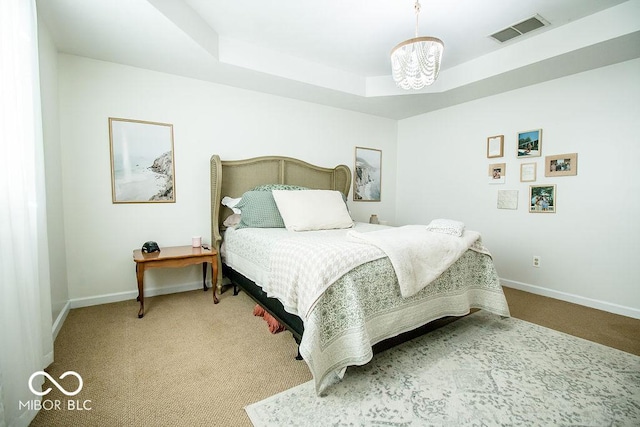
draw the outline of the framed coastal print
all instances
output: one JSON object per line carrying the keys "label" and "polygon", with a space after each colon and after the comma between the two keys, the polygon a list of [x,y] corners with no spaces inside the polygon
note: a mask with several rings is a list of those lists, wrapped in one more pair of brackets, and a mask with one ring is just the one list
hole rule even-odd
{"label": "framed coastal print", "polygon": [[503,157],[504,141],[504,135],[499,135],[495,136],[487,137],[487,158],[492,158]]}
{"label": "framed coastal print", "polygon": [[531,185],[530,188],[529,198],[530,202],[529,209],[529,213],[555,213],[557,200],[556,185]]}
{"label": "framed coastal print", "polygon": [[381,201],[381,150],[361,147],[355,147],[355,157],[354,178],[353,183],[354,187],[353,198],[354,201]]}
{"label": "framed coastal print", "polygon": [[545,157],[545,176],[549,177],[577,175],[577,153],[572,153],[566,154],[548,156]]}
{"label": "framed coastal print", "polygon": [[522,163],[520,170],[520,182],[532,182],[536,181],[537,167],[537,163]]}
{"label": "framed coastal print", "polygon": [[495,164],[490,164],[488,172],[488,182],[491,184],[505,184],[506,168],[506,163],[497,163]]}
{"label": "framed coastal print", "polygon": [[541,157],[542,129],[536,129],[538,130],[533,130],[521,132],[518,133],[517,144],[517,158],[536,157]]}
{"label": "framed coastal print", "polygon": [[112,203],[170,203],[175,202],[175,193],[173,143],[173,125],[169,124],[117,118],[109,118],[109,132],[111,156]]}

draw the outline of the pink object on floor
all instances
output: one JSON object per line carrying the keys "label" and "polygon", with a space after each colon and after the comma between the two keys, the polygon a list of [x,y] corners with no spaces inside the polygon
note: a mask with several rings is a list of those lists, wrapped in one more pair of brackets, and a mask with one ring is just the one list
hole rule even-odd
{"label": "pink object on floor", "polygon": [[256,304],[253,311],[254,316],[259,316],[264,318],[268,325],[269,331],[274,334],[284,331],[285,327],[276,319],[262,308],[260,305]]}

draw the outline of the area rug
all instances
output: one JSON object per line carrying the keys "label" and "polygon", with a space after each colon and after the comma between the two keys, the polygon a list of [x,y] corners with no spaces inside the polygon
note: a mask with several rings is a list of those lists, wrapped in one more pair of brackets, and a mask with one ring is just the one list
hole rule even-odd
{"label": "area rug", "polygon": [[489,313],[479,311],[428,334],[377,355],[366,366],[349,368],[342,381],[330,387],[324,396],[318,397],[311,381],[246,407],[246,412],[256,427],[287,426],[506,426],[640,426],[640,357],[513,318],[504,319]]}

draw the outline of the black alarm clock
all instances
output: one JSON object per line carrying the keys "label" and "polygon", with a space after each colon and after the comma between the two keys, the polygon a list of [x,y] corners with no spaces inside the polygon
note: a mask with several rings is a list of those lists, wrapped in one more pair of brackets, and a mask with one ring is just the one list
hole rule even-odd
{"label": "black alarm clock", "polygon": [[161,251],[157,243],[153,241],[148,241],[143,244],[143,245],[141,249],[142,253],[148,253],[159,252]]}

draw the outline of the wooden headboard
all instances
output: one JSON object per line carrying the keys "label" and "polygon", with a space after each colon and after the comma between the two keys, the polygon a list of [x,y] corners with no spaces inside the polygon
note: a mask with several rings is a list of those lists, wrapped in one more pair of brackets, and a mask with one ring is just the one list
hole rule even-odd
{"label": "wooden headboard", "polygon": [[212,155],[210,162],[211,198],[211,245],[219,250],[222,238],[220,231],[224,228],[222,224],[225,218],[232,214],[231,210],[220,204],[222,198],[228,196],[236,198],[241,197],[243,193],[261,184],[284,184],[297,185],[317,189],[339,190],[348,196],[351,186],[352,175],[349,167],[345,165],[339,165],[333,168],[327,168],[313,165],[298,159],[278,156],[269,156],[238,160],[221,160],[218,155]]}

